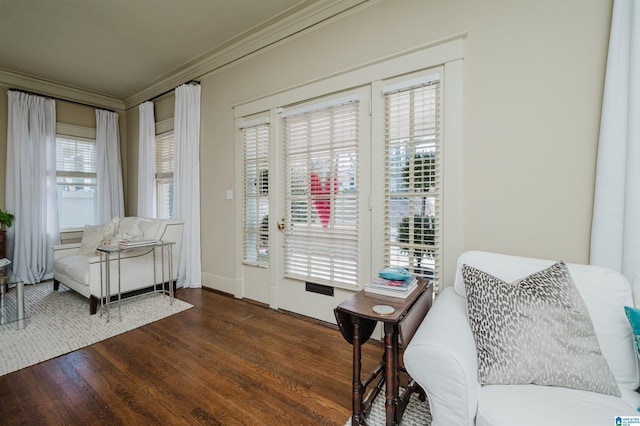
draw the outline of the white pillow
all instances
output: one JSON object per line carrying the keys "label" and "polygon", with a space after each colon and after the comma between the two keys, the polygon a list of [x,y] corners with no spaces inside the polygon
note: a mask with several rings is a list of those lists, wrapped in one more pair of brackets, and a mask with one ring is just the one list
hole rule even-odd
{"label": "white pillow", "polygon": [[118,222],[118,217],[116,217],[104,224],[94,226],[86,225],[85,226],[80,248],[80,254],[87,255],[96,254],[96,250],[99,246],[108,244],[115,234]]}
{"label": "white pillow", "polygon": [[480,384],[533,384],[564,387],[620,396],[618,385],[603,356],[586,305],[581,297],[565,264],[560,262],[510,284],[487,273],[467,265],[463,265],[462,274],[465,284],[468,319],[476,342],[478,360],[478,376]]}
{"label": "white pillow", "polygon": [[141,219],[137,217],[126,217],[121,219],[120,219],[117,233],[113,239],[115,241],[125,241],[129,240],[138,239],[142,237],[143,233],[139,226]]}

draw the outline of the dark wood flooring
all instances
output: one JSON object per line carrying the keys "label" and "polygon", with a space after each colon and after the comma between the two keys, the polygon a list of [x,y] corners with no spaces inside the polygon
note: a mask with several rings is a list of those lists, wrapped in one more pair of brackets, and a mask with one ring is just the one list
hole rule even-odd
{"label": "dark wood flooring", "polygon": [[[335,329],[208,290],[180,289],[176,297],[193,304],[194,308],[46,362],[0,377],[0,425],[180,425],[184,424],[229,425],[343,425],[351,413],[351,347]],[[370,371],[381,358],[382,346],[368,342],[363,348],[363,371]]]}

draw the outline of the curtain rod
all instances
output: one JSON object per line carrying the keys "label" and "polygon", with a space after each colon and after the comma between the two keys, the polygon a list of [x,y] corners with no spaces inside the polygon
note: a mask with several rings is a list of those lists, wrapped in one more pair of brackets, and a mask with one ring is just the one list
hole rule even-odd
{"label": "curtain rod", "polygon": [[118,113],[111,109],[100,107],[93,105],[88,104],[77,101],[60,98],[54,96],[46,95],[21,89],[15,88],[10,88],[7,90],[19,92],[31,95],[43,97],[43,98],[57,100],[94,108],[109,111],[114,113]]}
{"label": "curtain rod", "polygon": [[[174,88],[167,90],[151,98],[144,102],[146,102],[153,101],[175,90],[175,88]],[[191,80],[183,84],[188,84],[199,85],[201,84],[200,81],[196,80]]]}

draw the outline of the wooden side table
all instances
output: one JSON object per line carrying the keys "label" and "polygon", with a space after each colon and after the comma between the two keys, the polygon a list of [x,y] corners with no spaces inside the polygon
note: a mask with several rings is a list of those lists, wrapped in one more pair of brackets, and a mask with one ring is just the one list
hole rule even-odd
{"label": "wooden side table", "polygon": [[[400,347],[406,347],[431,306],[433,294],[433,285],[421,278],[417,287],[406,299],[366,295],[363,290],[341,303],[334,311],[339,328],[345,340],[353,345],[353,358],[352,425],[366,425],[366,418],[376,397],[386,382],[385,399],[386,425],[398,425],[412,392],[417,391],[424,393],[413,379],[409,378],[409,384],[401,396],[399,392],[400,373],[407,373],[399,361]],[[381,362],[368,377],[365,382],[361,382],[361,347],[370,337],[379,320],[384,326],[384,354]],[[390,305],[396,310],[391,315],[379,315],[372,310],[375,305]],[[368,386],[380,376],[374,388],[366,395]]]}
{"label": "wooden side table", "polygon": [[6,256],[6,231],[4,230],[0,230],[0,259],[5,258]]}

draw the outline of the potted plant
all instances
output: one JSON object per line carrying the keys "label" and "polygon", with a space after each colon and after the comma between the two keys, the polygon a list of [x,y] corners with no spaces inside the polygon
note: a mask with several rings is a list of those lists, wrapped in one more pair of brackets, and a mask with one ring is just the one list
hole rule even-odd
{"label": "potted plant", "polygon": [[11,227],[12,224],[15,218],[14,215],[8,212],[1,209],[0,210],[0,229],[5,231],[7,227]]}

